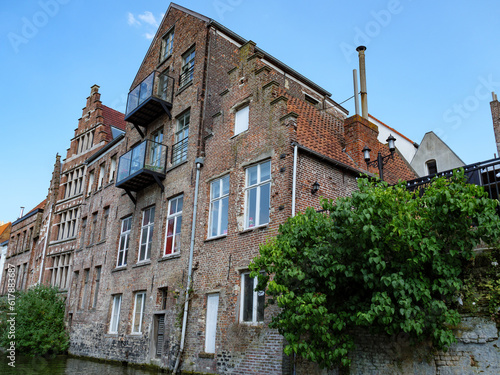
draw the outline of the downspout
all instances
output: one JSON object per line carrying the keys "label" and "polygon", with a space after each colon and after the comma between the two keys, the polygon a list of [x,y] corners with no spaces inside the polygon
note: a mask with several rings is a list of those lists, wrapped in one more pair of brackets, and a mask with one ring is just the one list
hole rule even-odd
{"label": "downspout", "polygon": [[296,190],[297,170],[298,146],[297,143],[293,143],[294,147],[293,165],[293,169],[292,188],[292,212],[291,217],[295,216],[296,208]]}
{"label": "downspout", "polygon": [[41,284],[42,277],[45,263],[45,259],[47,244],[50,233],[51,221],[52,210],[52,206],[51,206],[49,211],[49,215],[48,220],[46,237],[45,237],[43,250],[42,255],[42,261],[38,283],[39,284]]}
{"label": "downspout", "polygon": [[174,374],[176,374],[179,366],[180,361],[184,348],[186,331],[187,323],[187,319],[189,304],[189,298],[192,279],[192,269],[194,249],[195,238],[195,234],[197,211],[198,192],[199,188],[199,182],[200,170],[204,163],[204,158],[197,158],[195,162],[196,162],[196,174],[195,191],[193,209],[193,213],[191,235],[190,251],[189,255],[188,274],[186,289],[185,294],[185,299],[183,317],[181,337],[179,352],[176,361],[173,371]]}

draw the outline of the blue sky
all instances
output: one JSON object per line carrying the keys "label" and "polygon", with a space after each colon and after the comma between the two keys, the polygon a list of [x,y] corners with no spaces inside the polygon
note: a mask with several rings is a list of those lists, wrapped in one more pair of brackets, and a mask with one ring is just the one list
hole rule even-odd
{"label": "blue sky", "polygon": [[[255,41],[258,46],[332,93],[332,98],[339,103],[352,96],[352,69],[358,69],[355,47],[361,44],[367,47],[366,58],[368,105],[371,114],[419,143],[427,131],[434,131],[467,163],[490,159],[496,153],[490,109],[491,91],[500,92],[500,50],[498,46],[500,23],[500,2],[493,0],[470,1],[390,0],[337,1],[177,0],[179,4],[216,20],[245,38]],[[56,152],[64,156],[92,85],[99,84],[103,104],[124,112],[128,91],[169,1],[42,0],[38,1],[3,1],[0,6],[1,118],[0,134],[1,148],[0,221],[13,221],[18,217],[20,205],[30,210],[46,197]],[[353,99],[343,105],[353,114]]]}

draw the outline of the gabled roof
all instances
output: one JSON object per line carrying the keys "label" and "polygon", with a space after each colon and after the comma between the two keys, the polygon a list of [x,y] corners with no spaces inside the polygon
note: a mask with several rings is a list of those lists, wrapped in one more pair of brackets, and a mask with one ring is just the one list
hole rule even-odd
{"label": "gabled roof", "polygon": [[[190,15],[204,22],[209,26],[212,26],[226,35],[238,43],[242,45],[246,44],[248,41],[236,33],[214,20],[175,3],[170,3],[170,4],[166,12],[146,53],[143,60],[140,65],[133,82],[135,82],[142,66],[149,55],[156,39],[161,36],[159,34],[170,10],[175,9]],[[263,58],[283,71],[287,74],[297,79],[313,89],[321,95],[328,97],[330,101],[334,103],[336,108],[343,112],[347,115],[349,111],[331,99],[331,93],[296,71],[281,61],[258,47],[255,47],[255,52],[262,54]]]}
{"label": "gabled roof", "polygon": [[5,240],[8,242],[8,240],[10,237],[11,222],[9,222],[2,225],[0,225],[0,238],[2,241]]}

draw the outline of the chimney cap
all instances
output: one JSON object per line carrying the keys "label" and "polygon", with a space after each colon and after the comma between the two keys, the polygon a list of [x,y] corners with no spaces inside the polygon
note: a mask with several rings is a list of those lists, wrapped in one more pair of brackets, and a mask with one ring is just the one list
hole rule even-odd
{"label": "chimney cap", "polygon": [[366,47],[364,46],[358,46],[356,49],[356,51],[360,52],[361,51],[365,51],[366,49]]}

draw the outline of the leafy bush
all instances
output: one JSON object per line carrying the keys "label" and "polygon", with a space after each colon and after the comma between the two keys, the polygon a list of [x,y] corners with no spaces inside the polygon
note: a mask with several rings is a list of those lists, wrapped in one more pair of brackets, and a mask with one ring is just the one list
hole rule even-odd
{"label": "leafy bush", "polygon": [[[16,292],[14,310],[9,310],[9,306],[4,299],[1,304],[0,329],[0,345],[5,348],[9,347],[11,341],[15,341],[16,352],[22,354],[37,355],[56,354],[65,352],[68,348],[69,344],[69,339],[65,327],[64,321],[65,303],[59,294],[56,288],[40,285],[38,285],[25,291]],[[8,337],[9,331],[8,319],[12,318],[12,315],[6,315],[15,311],[15,338],[13,339]]]}
{"label": "leafy bush", "polygon": [[458,297],[463,284],[461,275],[463,268],[474,256],[473,248],[482,240],[489,242],[497,240],[500,220],[495,211],[498,202],[488,198],[481,187],[466,184],[463,172],[457,172],[451,179],[437,178],[422,192],[409,192],[403,183],[393,186],[360,178],[358,182],[359,190],[348,198],[340,198],[336,202],[323,200],[322,207],[328,213],[319,213],[311,209],[290,219],[280,227],[278,236],[260,247],[260,255],[251,263],[252,275],[259,277],[258,289],[267,288],[267,294],[282,308],[269,325],[283,334],[288,343],[284,351],[289,355],[293,352],[324,367],[350,364],[348,354],[354,347],[352,332],[355,327],[365,327],[372,332],[391,335],[404,332],[414,341],[431,340],[437,349],[445,349],[456,340],[451,329],[461,319],[456,309]]}

